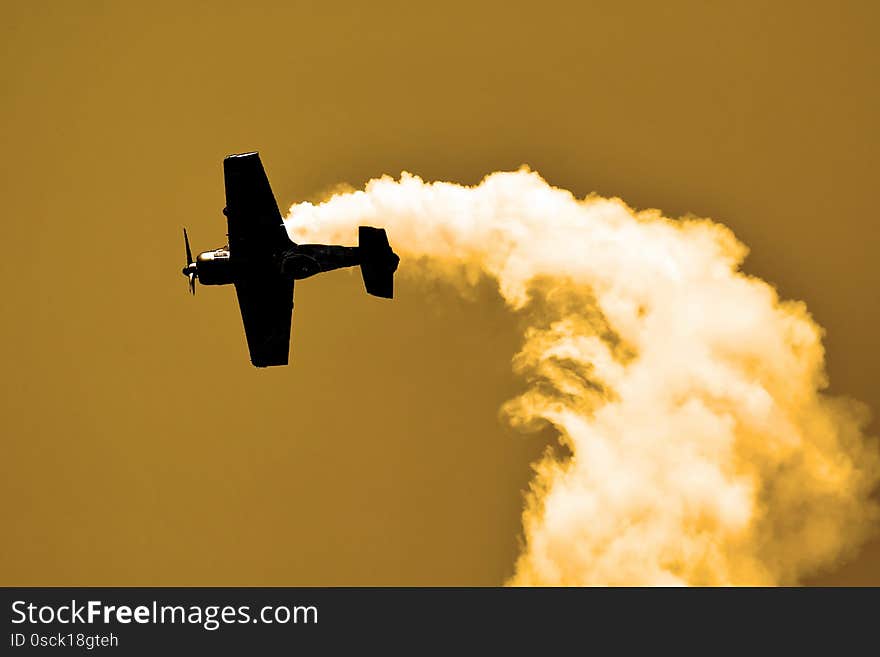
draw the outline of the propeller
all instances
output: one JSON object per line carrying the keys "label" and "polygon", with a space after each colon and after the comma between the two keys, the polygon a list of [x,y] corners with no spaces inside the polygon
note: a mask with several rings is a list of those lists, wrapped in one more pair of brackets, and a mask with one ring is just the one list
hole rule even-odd
{"label": "propeller", "polygon": [[190,291],[193,296],[195,293],[195,279],[197,275],[197,266],[193,260],[190,246],[186,229],[184,227],[183,231],[185,243],[186,257],[187,264],[182,271],[183,275],[188,277]]}

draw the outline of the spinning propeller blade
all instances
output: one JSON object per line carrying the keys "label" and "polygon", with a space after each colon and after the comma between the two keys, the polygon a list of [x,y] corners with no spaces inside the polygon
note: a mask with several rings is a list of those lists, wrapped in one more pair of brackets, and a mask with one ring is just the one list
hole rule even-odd
{"label": "spinning propeller blade", "polygon": [[193,260],[190,246],[186,229],[184,227],[183,231],[185,244],[186,258],[186,265],[181,272],[188,278],[190,291],[193,296],[195,293],[195,281],[197,274],[197,268]]}

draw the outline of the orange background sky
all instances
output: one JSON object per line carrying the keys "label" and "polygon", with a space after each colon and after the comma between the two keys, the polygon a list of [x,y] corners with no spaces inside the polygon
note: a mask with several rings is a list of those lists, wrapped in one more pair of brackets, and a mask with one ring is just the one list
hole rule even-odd
{"label": "orange background sky", "polygon": [[[155,2],[3,2],[2,133],[4,322],[0,326],[2,425],[0,583],[8,585],[343,585],[499,584],[512,573],[529,465],[553,436],[521,436],[502,425],[497,407],[522,389],[509,364],[519,344],[516,323],[489,286],[468,303],[441,289],[400,278],[392,304],[365,295],[358,271],[343,270],[298,284],[290,367],[263,371],[250,367],[234,293],[230,288],[200,288],[194,300],[186,290],[181,226],[188,226],[195,251],[224,242],[222,159],[228,153],[259,149],[280,206],[403,169],[431,178],[474,184],[486,173],[529,164],[550,182],[582,196],[593,191],[676,216],[690,212],[726,223],[753,250],[744,269],[777,285],[783,297],[803,299],[825,329],[832,389],[880,408],[875,338],[880,312],[876,227],[878,8],[873,2],[570,2],[173,3]],[[880,584],[880,542],[874,541],[847,564],[812,581],[830,584]]]}

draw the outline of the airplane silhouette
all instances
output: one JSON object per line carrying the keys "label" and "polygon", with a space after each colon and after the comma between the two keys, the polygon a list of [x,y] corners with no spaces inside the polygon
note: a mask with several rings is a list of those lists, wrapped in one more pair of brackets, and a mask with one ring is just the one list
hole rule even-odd
{"label": "airplane silhouette", "polygon": [[228,245],[203,252],[193,261],[186,228],[184,234],[187,264],[181,272],[188,278],[191,293],[195,294],[195,279],[203,285],[235,285],[251,360],[256,368],[288,364],[294,281],[343,267],[360,266],[366,290],[370,295],[393,299],[393,277],[400,259],[391,249],[384,229],[365,226],[359,226],[359,247],[316,244],[297,244],[289,238],[267,177],[257,152],[228,155],[224,160],[224,170]]}

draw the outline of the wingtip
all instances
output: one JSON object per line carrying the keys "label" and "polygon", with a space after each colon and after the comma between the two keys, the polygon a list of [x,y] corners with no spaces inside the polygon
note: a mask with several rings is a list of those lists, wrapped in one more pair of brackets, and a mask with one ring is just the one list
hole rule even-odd
{"label": "wingtip", "polygon": [[227,155],[224,159],[227,160],[240,158],[244,158],[254,156],[259,156],[259,151],[249,151],[251,152],[237,153]]}
{"label": "wingtip", "polygon": [[269,357],[257,356],[251,355],[250,360],[252,365],[257,368],[279,367],[289,365],[289,354],[283,357],[276,356],[275,358]]}

